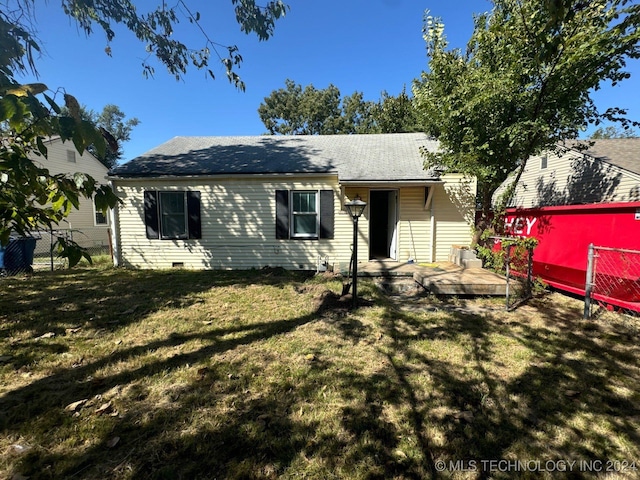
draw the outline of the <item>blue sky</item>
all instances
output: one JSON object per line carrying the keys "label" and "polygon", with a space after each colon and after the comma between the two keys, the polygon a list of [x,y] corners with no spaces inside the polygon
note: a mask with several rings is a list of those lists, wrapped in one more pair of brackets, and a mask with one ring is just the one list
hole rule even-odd
{"label": "blue sky", "polygon": [[[464,47],[472,32],[473,13],[489,10],[492,4],[485,0],[420,1],[416,0],[326,0],[322,1],[286,0],[292,10],[277,23],[274,37],[264,43],[238,30],[230,0],[200,2],[185,0],[191,10],[201,12],[201,23],[211,39],[220,43],[238,45],[244,61],[238,72],[246,83],[246,92],[239,92],[227,81],[222,67],[213,67],[217,80],[208,79],[203,72],[193,69],[179,82],[160,65],[152,63],[156,68],[155,78],[145,79],[142,75],[142,62],[147,56],[143,46],[125,29],[117,28],[111,58],[105,54],[106,39],[99,29],[89,38],[64,14],[56,2],[36,2],[37,30],[46,53],[36,61],[41,80],[54,90],[62,88],[88,107],[98,111],[107,103],[117,104],[129,117],[136,116],[142,123],[133,130],[132,140],[124,145],[126,161],[178,135],[258,135],[266,132],[257,112],[260,102],[274,90],[282,88],[287,77],[304,86],[312,84],[317,88],[325,88],[332,82],[345,96],[359,90],[367,100],[379,100],[382,90],[396,96],[405,86],[410,91],[411,83],[428,65],[421,31],[425,9],[444,20],[446,34],[451,46]],[[631,78],[615,87],[606,86],[593,97],[602,110],[612,106],[627,108],[630,118],[640,121],[640,62],[636,60],[628,63]],[[175,34],[189,46],[200,47],[204,41],[200,33],[184,19]],[[135,3],[141,12],[152,8],[158,3],[147,0]]]}

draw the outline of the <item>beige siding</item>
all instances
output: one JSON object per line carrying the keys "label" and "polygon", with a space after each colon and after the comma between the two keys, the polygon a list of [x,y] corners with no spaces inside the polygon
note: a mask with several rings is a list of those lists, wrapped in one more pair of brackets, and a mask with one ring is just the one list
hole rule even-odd
{"label": "beige siding", "polygon": [[[193,269],[240,269],[280,266],[290,269],[315,269],[319,257],[328,257],[329,264],[340,270],[348,269],[353,239],[353,222],[341,205],[357,196],[368,202],[370,188],[348,187],[341,189],[335,177],[275,177],[267,179],[255,177],[242,179],[229,177],[212,180],[184,179],[160,180],[114,180],[116,191],[123,203],[118,207],[120,258],[123,265],[139,268],[169,268],[178,263]],[[275,238],[275,192],[280,189],[293,190],[333,190],[335,216],[334,239],[306,240],[280,240]],[[201,210],[202,238],[197,240],[147,240],[144,222],[143,195],[145,190],[195,190],[201,192]],[[431,261],[431,209],[425,209],[424,187],[405,187],[398,189],[398,261],[406,262],[411,255],[417,263]],[[450,244],[468,243],[470,236],[468,219],[465,214],[473,211],[474,200],[465,207],[446,203],[466,201],[460,195],[461,185],[459,177],[454,176],[452,185],[445,187],[438,185],[433,204],[446,255],[440,256],[446,260]],[[369,205],[359,221],[359,262],[367,262],[369,258]],[[472,191],[475,196],[475,184],[471,184]]]}
{"label": "beige siding", "polygon": [[[397,227],[397,261],[406,262],[410,257],[417,262],[428,262],[430,258],[430,210],[425,209],[425,187],[403,187],[389,190],[398,190]],[[367,206],[363,215],[359,222],[359,247],[358,256],[361,263],[369,260],[370,228],[370,207]],[[357,195],[370,204],[370,189],[361,187],[347,187],[345,191],[345,201],[351,200]],[[351,238],[349,245],[353,243]],[[352,225],[350,231],[352,236]]]}
{"label": "beige siding", "polygon": [[[349,240],[352,234],[351,221],[347,214],[340,211],[340,192],[336,180],[331,178],[318,179],[282,178],[271,181],[256,179],[221,179],[215,183],[196,180],[188,181],[182,180],[169,182],[157,181],[138,181],[135,186],[121,180],[116,182],[116,192],[124,203],[118,207],[119,227],[119,243],[121,247],[121,259],[124,265],[140,268],[169,268],[175,263],[183,263],[186,268],[233,269],[260,268],[266,266],[281,266],[291,269],[315,269],[318,257],[328,257],[331,264],[338,262],[348,265],[349,255]],[[275,238],[275,192],[280,189],[293,190],[334,190],[335,226],[335,239],[305,240],[281,240]],[[159,190],[196,190],[201,192],[201,210],[202,238],[197,240],[151,240],[146,238],[144,221],[143,192],[150,189]]]}
{"label": "beige siding", "polygon": [[431,220],[431,209],[425,209],[425,187],[408,187],[400,190],[399,195],[399,218],[398,233],[399,237],[398,241],[399,247],[398,256],[398,260],[404,262],[411,258],[417,262],[430,262]]}
{"label": "beige siding", "polygon": [[[583,155],[573,150],[561,155],[547,153],[547,168],[542,168],[542,156],[534,156],[528,160],[515,192],[514,199],[508,205],[526,208],[542,206],[634,201],[640,201],[640,175],[633,173],[610,164]],[[493,198],[495,202],[511,180],[509,178],[496,192]]]}
{"label": "beige siding", "polygon": [[[35,163],[49,170],[50,174],[71,174],[79,172],[92,176],[99,184],[107,184],[107,168],[92,155],[86,152],[80,155],[71,141],[63,142],[57,138],[45,142],[48,152],[48,158],[34,156],[32,159]],[[73,239],[84,247],[104,246],[108,245],[108,231],[109,225],[95,225],[95,213],[92,200],[81,198],[79,210],[73,209],[68,217],[59,224],[59,229],[72,229],[74,232]],[[68,161],[68,152],[74,152],[75,163]]]}
{"label": "beige siding", "polygon": [[474,221],[476,188],[476,182],[456,174],[442,176],[446,184],[437,186],[433,198],[433,214],[435,218],[435,238],[434,261],[448,261],[451,245],[469,245],[472,239],[472,226]]}

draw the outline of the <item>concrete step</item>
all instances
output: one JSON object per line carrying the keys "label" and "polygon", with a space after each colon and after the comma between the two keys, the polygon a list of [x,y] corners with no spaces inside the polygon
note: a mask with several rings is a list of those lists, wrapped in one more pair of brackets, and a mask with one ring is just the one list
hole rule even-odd
{"label": "concrete step", "polygon": [[462,260],[462,264],[463,268],[482,268],[483,264],[482,265],[482,260],[475,258],[472,259],[470,258]]}

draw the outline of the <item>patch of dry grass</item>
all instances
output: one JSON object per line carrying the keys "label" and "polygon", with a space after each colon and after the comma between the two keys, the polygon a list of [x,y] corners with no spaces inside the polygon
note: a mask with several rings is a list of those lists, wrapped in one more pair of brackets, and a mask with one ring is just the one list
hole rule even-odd
{"label": "patch of dry grass", "polygon": [[[35,478],[429,478],[437,475],[454,478],[539,478],[543,472],[436,471],[442,463],[486,459],[640,461],[640,349],[636,324],[609,314],[591,322],[581,319],[581,303],[557,294],[538,299],[512,313],[504,313],[502,303],[484,299],[389,299],[365,281],[360,287],[368,305],[352,312],[338,297],[340,281],[280,271],[252,272],[151,272],[89,269],[2,280],[0,306],[0,477],[19,475]],[[628,466],[621,479],[638,476]]]}

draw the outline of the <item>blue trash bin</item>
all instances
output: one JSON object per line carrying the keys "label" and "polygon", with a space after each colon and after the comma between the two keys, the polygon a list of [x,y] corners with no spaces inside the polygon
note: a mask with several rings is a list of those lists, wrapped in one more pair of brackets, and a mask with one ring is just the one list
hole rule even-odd
{"label": "blue trash bin", "polygon": [[10,274],[25,273],[29,273],[33,272],[33,267],[32,267],[36,242],[36,238],[28,237],[21,237],[17,238],[11,238],[4,252],[4,267],[6,272]]}
{"label": "blue trash bin", "polygon": [[0,272],[4,271],[5,267],[4,262],[5,248],[4,246],[0,244]]}

